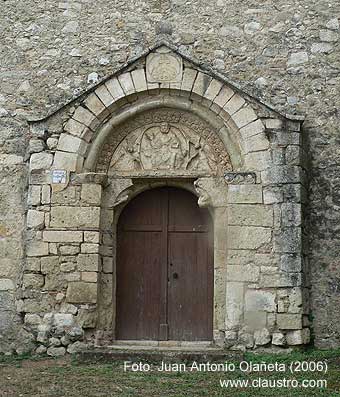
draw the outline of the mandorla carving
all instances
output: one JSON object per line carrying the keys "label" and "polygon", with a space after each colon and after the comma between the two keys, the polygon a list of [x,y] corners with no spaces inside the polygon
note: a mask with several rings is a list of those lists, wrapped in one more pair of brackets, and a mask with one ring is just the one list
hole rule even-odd
{"label": "mandorla carving", "polygon": [[[111,172],[124,174],[140,174],[161,171],[167,171],[174,173],[201,175],[222,175],[224,171],[231,170],[229,157],[220,139],[202,122],[186,112],[165,109],[149,112],[122,126],[105,146],[105,154],[99,159],[97,170],[103,170],[109,160]],[[115,140],[121,139],[116,144]]]}

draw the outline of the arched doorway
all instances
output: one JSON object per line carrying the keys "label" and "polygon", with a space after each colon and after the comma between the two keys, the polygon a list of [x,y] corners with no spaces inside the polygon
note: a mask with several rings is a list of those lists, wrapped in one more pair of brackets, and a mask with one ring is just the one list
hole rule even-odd
{"label": "arched doorway", "polygon": [[163,187],[146,191],[140,194],[127,205],[120,216],[118,224],[117,255],[117,287],[116,338],[120,340],[174,340],[189,341],[212,340],[213,316],[213,229],[211,217],[207,209],[198,208],[196,197],[188,191],[172,187]]}

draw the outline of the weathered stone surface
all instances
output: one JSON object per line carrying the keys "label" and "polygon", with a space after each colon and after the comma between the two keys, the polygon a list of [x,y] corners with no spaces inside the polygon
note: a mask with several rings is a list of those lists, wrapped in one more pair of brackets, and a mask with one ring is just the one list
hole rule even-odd
{"label": "weathered stone surface", "polygon": [[76,153],[81,154],[79,155],[84,155],[86,150],[87,145],[85,141],[77,137],[70,135],[66,134],[62,134],[59,139],[57,149],[61,151]]}
{"label": "weathered stone surface", "polygon": [[57,256],[49,256],[45,257],[42,257],[41,260],[41,272],[44,274],[53,273],[57,273],[59,266],[59,257]]}
{"label": "weathered stone surface", "polygon": [[23,280],[23,284],[24,288],[28,288],[37,289],[43,286],[44,284],[44,276],[39,274],[24,274]]}
{"label": "weathered stone surface", "polygon": [[280,346],[284,346],[286,343],[286,339],[284,334],[280,332],[274,332],[272,336],[272,344],[275,345]]}
{"label": "weathered stone surface", "polygon": [[29,210],[27,214],[27,226],[30,228],[35,228],[40,229],[44,227],[45,219],[45,213],[41,211],[31,210]]}
{"label": "weathered stone surface", "polygon": [[263,199],[262,198],[262,186],[258,185],[229,185],[228,192],[228,199],[229,203],[239,203],[239,204],[243,203],[247,204],[254,203],[254,204],[258,203],[262,203]]}
{"label": "weathered stone surface", "polygon": [[245,297],[245,310],[250,311],[257,311],[276,312],[276,305],[275,300],[276,296],[273,292],[257,290],[247,290]]}
{"label": "weathered stone surface", "polygon": [[99,269],[99,261],[100,259],[98,254],[79,254],[77,258],[77,269],[80,271],[84,271],[97,272]]}
{"label": "weathered stone surface", "polygon": [[27,256],[31,257],[36,256],[44,256],[48,255],[49,252],[48,247],[48,243],[43,242],[39,241],[31,241],[33,242],[29,242],[27,248]]}
{"label": "weathered stone surface", "polygon": [[60,327],[67,327],[72,326],[74,322],[74,318],[72,314],[64,313],[56,313],[54,316],[53,322],[55,326]]}
{"label": "weathered stone surface", "polygon": [[280,329],[284,330],[301,329],[302,327],[302,318],[301,314],[290,314],[280,313],[278,314],[277,315],[277,324],[279,328]]}
{"label": "weathered stone surface", "polygon": [[98,228],[100,219],[100,207],[80,207],[61,206],[57,207],[51,207],[51,216],[50,227],[59,227],[64,228],[68,227],[75,228]]}
{"label": "weathered stone surface", "polygon": [[15,287],[13,280],[9,279],[0,279],[0,291],[4,291],[13,290]]}
{"label": "weathered stone surface", "polygon": [[[83,233],[79,231],[52,231],[48,230],[43,232],[43,240],[49,242],[71,243],[82,242],[83,240]],[[59,218],[55,221],[58,222],[63,222]]]}
{"label": "weathered stone surface", "polygon": [[50,153],[45,152],[41,153],[34,153],[31,155],[30,162],[30,169],[33,170],[45,170],[49,169],[52,164],[53,159],[53,155]]}
{"label": "weathered stone surface", "polygon": [[309,343],[310,339],[310,330],[306,328],[305,328],[301,330],[292,331],[288,331],[286,335],[286,340],[288,345],[298,345],[305,344]]}
{"label": "weathered stone surface", "polygon": [[54,357],[57,357],[65,355],[66,351],[67,350],[63,347],[54,347],[52,346],[47,349],[47,355]]}
{"label": "weathered stone surface", "polygon": [[97,283],[75,282],[71,282],[68,286],[66,298],[67,302],[72,303],[96,303],[97,299]]}
{"label": "weathered stone surface", "polygon": [[85,343],[77,341],[78,342],[73,343],[73,344],[68,346],[67,348],[67,352],[71,354],[77,353],[83,351],[87,348],[87,345]]}
{"label": "weathered stone surface", "polygon": [[267,328],[263,328],[263,329],[255,331],[254,333],[254,337],[255,345],[261,346],[266,345],[271,342],[271,337],[270,333]]}
{"label": "weathered stone surface", "polygon": [[256,249],[262,246],[271,242],[271,236],[272,232],[269,228],[246,226],[229,226],[229,230],[230,236],[228,240],[228,247],[231,249]]}
{"label": "weathered stone surface", "polygon": [[82,204],[99,205],[101,204],[101,192],[102,188],[100,185],[90,184],[83,184],[82,187],[81,192],[81,196]]}
{"label": "weathered stone surface", "polygon": [[255,266],[251,265],[241,266],[233,265],[229,265],[227,268],[227,279],[231,281],[239,281],[243,282],[245,281],[250,282],[254,282],[258,281],[259,275],[259,268]]}
{"label": "weathered stone surface", "polygon": [[268,206],[258,205],[230,205],[228,208],[228,223],[231,225],[261,226],[265,226],[269,227],[273,225],[273,211],[272,207]]}

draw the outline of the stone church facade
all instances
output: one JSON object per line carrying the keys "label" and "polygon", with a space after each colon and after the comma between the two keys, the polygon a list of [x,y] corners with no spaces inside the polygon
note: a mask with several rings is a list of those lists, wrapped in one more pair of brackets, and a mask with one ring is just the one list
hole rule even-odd
{"label": "stone church facade", "polygon": [[[106,19],[104,9],[96,22],[113,19],[115,36],[109,50],[96,39],[92,42],[106,54],[99,57],[100,78],[92,63],[86,64],[86,50],[81,47],[84,18],[93,6],[85,2],[69,2],[58,5],[64,24],[60,37],[72,46],[60,70],[69,75],[50,79],[48,67],[59,65],[58,54],[65,54],[63,49],[41,30],[51,5],[46,2],[41,11],[45,17],[25,28],[30,32],[16,38],[17,54],[34,65],[30,59],[39,38],[45,37],[50,46],[37,62],[40,69],[36,77],[25,78],[14,94],[13,81],[28,72],[7,73],[5,59],[1,116],[3,131],[1,151],[0,296],[0,347],[3,352],[47,351],[51,355],[114,344],[121,321],[119,314],[121,243],[119,223],[122,215],[146,192],[164,188],[188,192],[211,218],[211,286],[203,300],[207,305],[203,311],[211,313],[212,329],[202,338],[221,348],[241,349],[261,346],[284,347],[314,344],[319,347],[336,347],[340,343],[336,309],[338,298],[338,274],[336,244],[336,126],[336,66],[321,71],[314,68],[336,53],[339,25],[329,9],[320,13],[299,8],[295,13],[281,5],[275,7],[276,20],[268,20],[269,4],[261,8],[246,7],[232,23],[213,18],[218,9],[224,14],[230,6],[220,1],[213,5],[200,6],[201,29],[184,28],[179,10],[193,11],[193,5],[177,2],[142,5],[158,12],[149,14],[152,33],[129,22],[133,10],[112,11]],[[85,73],[88,85],[70,94],[71,87]],[[195,271],[185,277],[190,281],[186,299],[195,294]],[[110,60],[113,51],[130,57],[124,62]],[[30,80],[39,78],[43,80],[44,97]],[[319,37],[312,36],[317,23],[320,27]],[[21,31],[27,22],[22,22],[12,30]],[[133,274],[128,274],[127,285],[133,284]],[[160,340],[172,339],[161,331]],[[157,310],[144,302],[146,311]],[[166,308],[172,303],[170,294],[166,299]],[[247,39],[256,47],[247,50]],[[42,111],[49,100],[51,109]],[[111,35],[104,29],[104,41]],[[130,251],[138,249],[134,241]],[[321,92],[327,85],[329,92]]]}

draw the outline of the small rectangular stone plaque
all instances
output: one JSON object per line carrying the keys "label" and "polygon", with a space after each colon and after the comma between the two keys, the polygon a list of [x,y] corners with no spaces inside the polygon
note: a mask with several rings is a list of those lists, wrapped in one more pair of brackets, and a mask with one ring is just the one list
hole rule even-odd
{"label": "small rectangular stone plaque", "polygon": [[67,171],[65,170],[52,170],[52,184],[66,184],[67,182]]}

